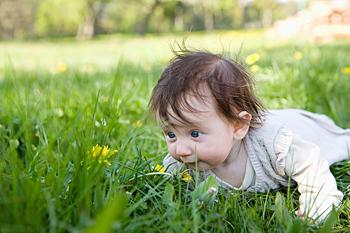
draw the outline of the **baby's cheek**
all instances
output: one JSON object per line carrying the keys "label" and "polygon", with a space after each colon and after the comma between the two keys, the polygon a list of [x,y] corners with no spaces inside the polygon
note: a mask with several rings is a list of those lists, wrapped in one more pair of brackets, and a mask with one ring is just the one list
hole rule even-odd
{"label": "baby's cheek", "polygon": [[167,143],[168,151],[170,155],[176,159],[174,155],[175,155],[175,146],[169,143]]}
{"label": "baby's cheek", "polygon": [[206,154],[207,160],[210,164],[216,166],[223,162],[226,158],[229,152],[226,152],[226,150],[222,150],[222,148],[217,148],[213,149],[207,150]]}

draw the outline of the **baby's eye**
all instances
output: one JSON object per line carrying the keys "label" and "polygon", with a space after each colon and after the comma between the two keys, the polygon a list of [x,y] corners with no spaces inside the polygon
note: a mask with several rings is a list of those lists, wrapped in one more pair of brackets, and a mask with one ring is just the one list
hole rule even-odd
{"label": "baby's eye", "polygon": [[169,139],[173,139],[177,136],[172,132],[170,131],[167,133],[167,137],[171,138]]}
{"label": "baby's eye", "polygon": [[191,130],[191,137],[195,138],[199,137],[201,133],[197,130],[193,130],[192,132]]}

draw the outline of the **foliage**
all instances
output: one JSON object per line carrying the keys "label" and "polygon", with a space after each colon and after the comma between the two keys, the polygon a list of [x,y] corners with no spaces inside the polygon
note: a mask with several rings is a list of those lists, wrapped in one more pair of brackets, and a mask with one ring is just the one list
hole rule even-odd
{"label": "foliage", "polygon": [[71,35],[76,33],[79,24],[82,19],[83,0],[77,0],[73,1],[69,0],[46,0],[41,2],[36,13],[36,19],[35,23],[36,31],[38,36],[46,36]]}
{"label": "foliage", "polygon": [[295,13],[296,1],[279,2],[274,0],[266,1],[249,1],[227,0],[214,1],[206,0],[94,0],[1,0],[0,5],[0,39],[21,39],[51,37],[74,35],[79,39],[90,39],[97,34],[104,34],[114,32],[138,33],[142,35],[148,32],[173,32],[224,29],[236,29],[240,28],[270,26],[276,20]]}
{"label": "foliage", "polygon": [[20,0],[0,0],[0,39],[10,39],[17,38],[21,39],[35,35],[35,30],[33,26],[35,21],[35,14],[39,1],[40,0],[28,0],[24,1]]}

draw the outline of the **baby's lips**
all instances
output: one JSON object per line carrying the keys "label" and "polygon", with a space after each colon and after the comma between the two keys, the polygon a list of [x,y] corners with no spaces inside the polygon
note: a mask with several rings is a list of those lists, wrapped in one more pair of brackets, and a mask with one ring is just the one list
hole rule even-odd
{"label": "baby's lips", "polygon": [[185,163],[187,166],[194,167],[196,166],[196,163],[194,162],[190,162],[192,163]]}
{"label": "baby's lips", "polygon": [[196,162],[196,160],[194,159],[188,158],[180,157],[180,159],[183,163],[188,164],[195,164]]}

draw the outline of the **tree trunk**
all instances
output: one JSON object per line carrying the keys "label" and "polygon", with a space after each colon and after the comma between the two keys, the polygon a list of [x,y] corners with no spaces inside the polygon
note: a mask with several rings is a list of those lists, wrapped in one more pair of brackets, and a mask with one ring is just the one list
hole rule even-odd
{"label": "tree trunk", "polygon": [[0,0],[0,39],[4,39],[9,40],[17,38],[29,38],[34,36],[34,28],[35,14],[38,2],[31,0],[22,1],[20,0]]}
{"label": "tree trunk", "polygon": [[140,23],[137,29],[137,32],[141,35],[143,36],[146,32],[148,28],[151,17],[156,9],[161,3],[161,1],[159,0],[155,0],[155,1],[152,5],[150,9],[147,13],[143,20]]}
{"label": "tree trunk", "polygon": [[242,24],[243,28],[247,28],[248,18],[248,6],[244,6],[243,9],[243,17]]}
{"label": "tree trunk", "polygon": [[85,7],[85,15],[83,20],[80,24],[78,29],[76,37],[79,39],[90,39],[94,37],[95,35],[95,28],[96,14],[94,10],[94,2],[92,1],[93,2],[86,0],[88,1],[85,1],[86,6]]}
{"label": "tree trunk", "polygon": [[264,28],[267,28],[271,26],[273,21],[272,13],[273,15],[272,9],[266,8],[264,10],[263,8],[262,17],[262,24]]}
{"label": "tree trunk", "polygon": [[208,31],[212,31],[214,28],[214,16],[210,10],[206,9],[205,8],[204,22],[205,30]]}
{"label": "tree trunk", "polygon": [[179,7],[177,7],[175,11],[174,22],[173,24],[174,26],[175,31],[182,31],[184,28],[183,10],[183,9]]}

